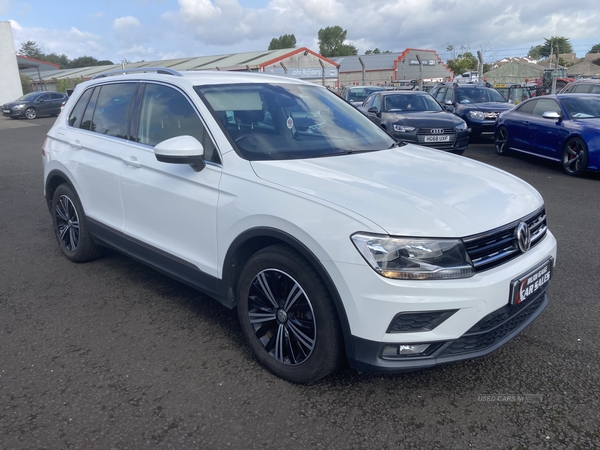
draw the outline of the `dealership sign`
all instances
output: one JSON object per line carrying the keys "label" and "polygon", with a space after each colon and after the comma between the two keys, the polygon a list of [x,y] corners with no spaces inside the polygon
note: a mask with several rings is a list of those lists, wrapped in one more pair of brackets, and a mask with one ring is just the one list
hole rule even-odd
{"label": "dealership sign", "polygon": [[[293,68],[289,68],[286,73],[284,69],[279,67],[268,67],[264,69],[264,73],[279,75],[284,75],[289,76],[294,78],[305,79],[315,79],[323,77],[323,70],[321,67]],[[338,70],[335,68],[325,68],[325,78],[338,78]]]}

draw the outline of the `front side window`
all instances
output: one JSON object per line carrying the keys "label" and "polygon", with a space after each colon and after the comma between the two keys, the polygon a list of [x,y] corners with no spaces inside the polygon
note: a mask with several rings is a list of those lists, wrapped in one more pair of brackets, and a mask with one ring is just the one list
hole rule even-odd
{"label": "front side window", "polygon": [[538,99],[533,109],[533,115],[542,116],[546,112],[555,112],[559,114],[563,114],[557,102],[551,99]]}
{"label": "front side window", "polygon": [[590,85],[588,84],[582,84],[584,83],[578,85],[574,85],[574,88],[570,91],[568,92],[584,93],[588,93],[590,90]]}
{"label": "front side window", "polygon": [[138,135],[137,141],[147,145],[154,146],[163,141],[178,136],[188,135],[196,138],[203,145],[205,161],[220,162],[219,157],[211,138],[190,101],[180,92],[170,87],[157,84],[147,84],[144,91],[141,106]]}
{"label": "front side window", "polygon": [[203,98],[242,157],[249,160],[273,160],[309,158],[386,149],[394,145],[395,141],[358,110],[320,86],[289,84],[250,83],[246,84],[197,86],[196,90]]}

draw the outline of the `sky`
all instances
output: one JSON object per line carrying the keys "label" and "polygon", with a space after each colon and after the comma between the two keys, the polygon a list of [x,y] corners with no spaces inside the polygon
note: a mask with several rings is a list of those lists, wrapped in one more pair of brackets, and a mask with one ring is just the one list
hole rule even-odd
{"label": "sky", "polygon": [[578,57],[583,57],[594,44],[600,43],[600,9],[596,0],[326,0],[31,0],[0,0],[0,21],[10,21],[16,52],[26,41],[34,41],[44,53],[65,54],[70,60],[85,55],[116,63],[146,61],[267,50],[271,39],[287,34],[295,34],[298,47],[307,47],[318,52],[318,30],[337,25],[347,31],[347,43],[353,44],[361,53],[376,48],[397,52],[410,48],[435,50],[444,61],[454,56],[447,48],[451,45],[457,50],[482,51],[486,62],[491,62],[510,56],[525,56],[532,45],[544,44],[544,38],[563,36],[568,37]]}

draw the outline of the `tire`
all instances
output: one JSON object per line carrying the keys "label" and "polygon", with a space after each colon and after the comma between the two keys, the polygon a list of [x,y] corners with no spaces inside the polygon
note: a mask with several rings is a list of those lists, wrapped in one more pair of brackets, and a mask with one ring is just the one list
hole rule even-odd
{"label": "tire", "polygon": [[74,262],[85,262],[90,261],[98,257],[101,252],[101,247],[94,242],[89,234],[82,206],[78,197],[72,188],[66,184],[61,184],[55,191],[53,197],[51,211],[54,231],[62,253],[70,260]]}
{"label": "tire", "polygon": [[562,163],[564,171],[569,175],[576,176],[582,176],[587,169],[588,161],[588,152],[586,144],[582,139],[576,137],[569,140],[565,145],[563,149],[563,154]]}
{"label": "tire", "polygon": [[503,126],[497,129],[494,136],[494,144],[497,155],[505,156],[509,153],[508,146],[508,130]]}
{"label": "tire", "polygon": [[237,310],[242,330],[258,361],[274,374],[293,383],[308,384],[328,375],[338,367],[342,354],[341,327],[329,292],[313,266],[289,247],[282,245],[274,245],[261,250],[251,257],[244,267],[239,279],[237,291]]}
{"label": "tire", "polygon": [[37,116],[36,109],[31,107],[26,109],[24,114],[27,119],[35,119]]}

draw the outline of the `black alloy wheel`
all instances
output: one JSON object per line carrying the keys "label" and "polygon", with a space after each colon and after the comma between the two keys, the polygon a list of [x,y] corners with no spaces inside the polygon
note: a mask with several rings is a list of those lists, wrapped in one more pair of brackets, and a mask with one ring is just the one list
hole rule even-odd
{"label": "black alloy wheel", "polygon": [[584,174],[587,168],[588,162],[588,153],[586,144],[581,138],[576,137],[569,140],[564,146],[562,162],[564,171],[569,175],[576,176],[580,176]]}
{"label": "black alloy wheel", "polygon": [[101,251],[101,247],[96,244],[88,233],[82,206],[78,197],[70,186],[66,184],[62,184],[56,188],[53,196],[51,210],[54,231],[61,250],[66,257],[72,261],[77,262],[84,262],[92,260],[98,257]]}
{"label": "black alloy wheel", "polygon": [[329,293],[318,274],[309,263],[290,248],[282,245],[275,245],[259,251],[245,265],[238,284],[238,314],[242,329],[259,362],[281,378],[297,383],[311,383],[329,374],[338,366],[342,347],[339,321]]}

